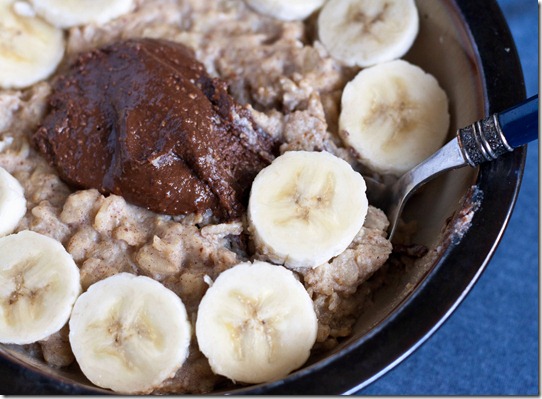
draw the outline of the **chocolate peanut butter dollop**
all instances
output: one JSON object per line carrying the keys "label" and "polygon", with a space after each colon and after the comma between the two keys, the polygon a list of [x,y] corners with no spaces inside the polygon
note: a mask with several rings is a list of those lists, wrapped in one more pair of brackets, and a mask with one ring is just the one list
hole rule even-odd
{"label": "chocolate peanut butter dollop", "polygon": [[211,211],[220,221],[239,217],[244,210],[251,183],[257,173],[271,162],[276,146],[272,138],[256,125],[248,109],[236,103],[228,94],[226,84],[217,78],[211,78],[189,48],[178,43],[152,39],[140,39],[120,42],[80,55],[65,75],[57,78],[49,101],[50,111],[34,136],[34,143],[67,183],[80,188],[97,188],[103,193],[113,193],[122,196],[128,201],[160,213],[173,215]]}

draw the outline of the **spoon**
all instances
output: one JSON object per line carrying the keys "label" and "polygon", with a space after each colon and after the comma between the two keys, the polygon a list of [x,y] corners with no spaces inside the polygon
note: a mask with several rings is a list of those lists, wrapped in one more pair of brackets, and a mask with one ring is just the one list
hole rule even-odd
{"label": "spoon", "polygon": [[397,228],[399,217],[407,201],[420,186],[446,171],[466,166],[475,167],[484,162],[493,161],[503,154],[507,153],[538,138],[538,94],[521,103],[504,111],[497,113],[458,130],[455,138],[450,141],[431,156],[404,174],[392,185],[386,185],[371,178],[365,178],[368,187],[367,192],[369,202],[383,210],[386,214],[390,222],[387,239],[391,240]]}

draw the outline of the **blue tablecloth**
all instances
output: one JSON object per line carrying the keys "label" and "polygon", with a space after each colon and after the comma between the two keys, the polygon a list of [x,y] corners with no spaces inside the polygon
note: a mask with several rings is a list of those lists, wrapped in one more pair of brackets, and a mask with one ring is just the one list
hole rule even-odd
{"label": "blue tablecloth", "polygon": [[[526,168],[518,200],[508,227],[494,256],[470,294],[442,327],[422,346],[402,363],[378,380],[358,393],[362,395],[500,395],[504,394],[521,395],[539,395],[538,336],[539,313],[538,234],[538,140],[528,146]],[[508,22],[520,56],[525,78],[527,97],[538,93],[538,6],[536,0],[497,0]]]}

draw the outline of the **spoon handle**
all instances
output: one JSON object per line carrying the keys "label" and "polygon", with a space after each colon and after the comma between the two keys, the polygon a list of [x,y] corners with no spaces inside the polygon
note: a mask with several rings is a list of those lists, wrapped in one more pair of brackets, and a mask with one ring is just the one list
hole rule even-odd
{"label": "spoon handle", "polygon": [[523,145],[538,138],[538,95],[535,95],[522,103],[498,114],[498,120],[502,131],[510,147],[515,148]]}
{"label": "spoon handle", "polygon": [[459,129],[457,136],[461,150],[466,161],[470,166],[475,166],[487,161],[491,161],[497,158],[501,155],[538,138],[538,95],[535,95],[522,103],[502,112],[494,114],[469,126]]}

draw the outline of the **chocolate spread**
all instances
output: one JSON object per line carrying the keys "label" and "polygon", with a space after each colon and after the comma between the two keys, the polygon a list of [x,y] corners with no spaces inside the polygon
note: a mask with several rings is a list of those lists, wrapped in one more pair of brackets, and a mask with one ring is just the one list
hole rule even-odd
{"label": "chocolate spread", "polygon": [[236,218],[244,211],[250,186],[257,172],[270,163],[276,146],[272,138],[254,123],[249,110],[236,103],[228,94],[226,84],[218,79],[210,77],[188,48],[178,43],[152,39],[140,39],[115,43],[107,47],[81,54],[65,75],[58,78],[49,101],[50,111],[34,136],[34,143],[67,183],[80,188],[98,188],[101,192],[120,195],[130,202],[158,212],[173,215],[211,211],[220,221]]}

